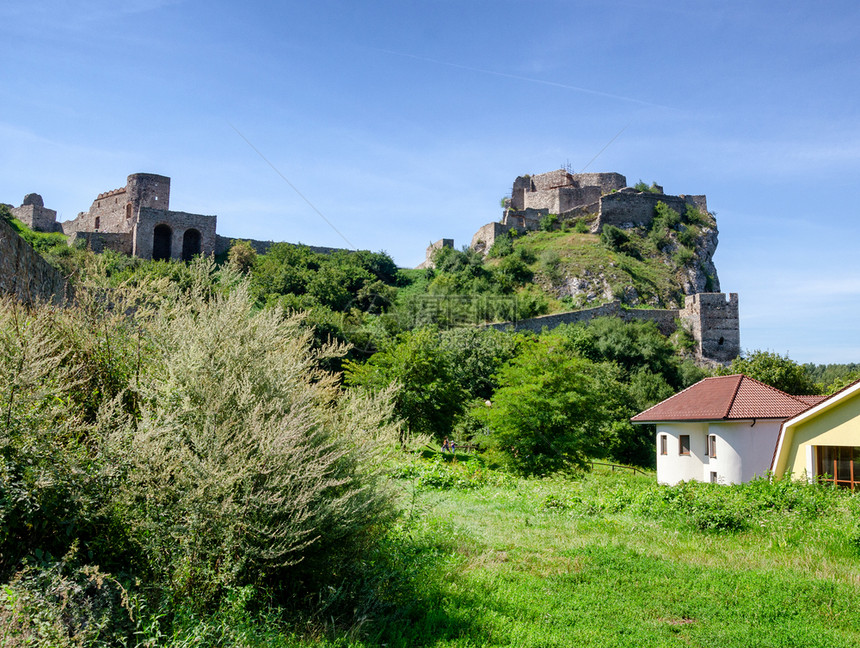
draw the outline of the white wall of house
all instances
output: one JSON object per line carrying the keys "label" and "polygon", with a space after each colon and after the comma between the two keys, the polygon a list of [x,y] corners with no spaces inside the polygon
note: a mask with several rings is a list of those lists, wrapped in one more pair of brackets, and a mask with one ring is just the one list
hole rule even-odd
{"label": "white wall of house", "polygon": [[716,471],[718,483],[745,483],[757,476],[763,476],[769,471],[782,420],[758,420],[754,423],[749,421],[709,423],[709,433],[716,436],[716,458],[710,458],[703,480],[708,482],[711,471]]}
{"label": "white wall of house", "polygon": [[[657,478],[659,483],[673,485],[683,481],[695,480],[708,482],[712,480],[712,472],[716,482],[726,484],[748,482],[756,476],[766,474],[770,466],[781,421],[766,420],[750,421],[752,420],[732,422],[677,422],[657,424]],[[689,455],[680,454],[680,435],[688,435],[690,439]],[[708,457],[708,435],[715,436],[716,457]],[[661,454],[661,435],[666,435],[666,455]]]}
{"label": "white wall of house", "polygon": [[[681,481],[701,480],[706,457],[706,444],[708,424],[699,422],[677,422],[673,423],[657,423],[657,478],[659,483],[673,485]],[[682,435],[690,435],[690,451],[688,455],[681,455],[680,450],[680,440]],[[661,435],[666,435],[666,455],[661,454]]]}

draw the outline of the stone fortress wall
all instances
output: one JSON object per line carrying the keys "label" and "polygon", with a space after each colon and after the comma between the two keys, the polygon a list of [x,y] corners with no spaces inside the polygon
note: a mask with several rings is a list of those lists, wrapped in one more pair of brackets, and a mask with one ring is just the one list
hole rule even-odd
{"label": "stone fortress wall", "polygon": [[32,193],[25,196],[21,206],[17,207],[12,207],[10,210],[13,216],[33,230],[44,232],[50,232],[61,231],[56,221],[57,211],[45,208],[42,196],[36,193]]}
{"label": "stone fortress wall", "polygon": [[707,201],[704,195],[668,195],[663,193],[641,192],[627,186],[626,177],[618,173],[587,173],[575,174],[562,169],[538,175],[526,175],[515,178],[510,199],[499,222],[485,225],[473,236],[471,247],[485,254],[492,247],[496,237],[513,229],[522,233],[539,229],[541,219],[548,214],[557,215],[561,221],[585,218],[589,221],[591,233],[599,233],[605,224],[625,228],[650,225],[657,202],[663,202],[682,215],[689,204],[706,213]]}
{"label": "stone fortress wall", "polygon": [[[98,253],[109,250],[145,258],[168,258],[189,260],[194,254],[224,254],[238,240],[247,241],[260,254],[264,254],[276,242],[224,237],[216,233],[217,217],[170,210],[170,178],[162,175],[138,173],[128,176],[126,186],[101,193],[94,200],[88,211],[79,213],[75,219],[57,223],[57,211],[45,208],[41,195],[28,193],[20,207],[11,207],[13,215],[35,231],[62,232],[69,236],[70,246],[82,240],[87,247]],[[316,253],[329,254],[341,248],[306,246]]]}
{"label": "stone fortress wall", "polygon": [[617,317],[627,321],[654,321],[663,335],[670,335],[681,325],[688,329],[696,342],[696,354],[701,357],[720,362],[729,362],[740,354],[738,295],[730,292],[728,299],[724,293],[700,293],[686,296],[684,307],[679,309],[624,309],[618,300],[592,308],[489,325],[499,330],[532,331],[538,333],[545,328],[550,330],[562,324],[572,324],[589,321],[598,317]]}
{"label": "stone fortress wall", "polygon": [[48,302],[60,305],[73,298],[72,290],[60,271],[45,261],[39,253],[34,250],[32,246],[21,238],[11,224],[0,218],[0,294],[14,296],[25,303]]}

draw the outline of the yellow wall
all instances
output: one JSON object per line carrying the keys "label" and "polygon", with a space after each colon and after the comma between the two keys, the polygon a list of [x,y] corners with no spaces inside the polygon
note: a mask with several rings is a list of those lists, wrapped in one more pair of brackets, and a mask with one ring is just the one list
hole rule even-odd
{"label": "yellow wall", "polygon": [[856,392],[843,400],[839,400],[826,409],[786,429],[779,465],[775,466],[775,475],[780,476],[789,470],[795,477],[801,476],[807,468],[806,446],[860,446],[860,392]]}

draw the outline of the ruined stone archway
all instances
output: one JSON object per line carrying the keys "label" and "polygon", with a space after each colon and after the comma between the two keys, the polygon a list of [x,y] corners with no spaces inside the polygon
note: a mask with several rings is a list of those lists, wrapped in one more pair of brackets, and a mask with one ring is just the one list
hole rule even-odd
{"label": "ruined stone archway", "polygon": [[201,233],[196,229],[191,228],[185,231],[183,235],[182,260],[189,261],[196,255],[201,254]]}
{"label": "ruined stone archway", "polygon": [[152,258],[155,260],[167,260],[171,258],[172,229],[167,224],[160,224],[154,228],[152,252]]}

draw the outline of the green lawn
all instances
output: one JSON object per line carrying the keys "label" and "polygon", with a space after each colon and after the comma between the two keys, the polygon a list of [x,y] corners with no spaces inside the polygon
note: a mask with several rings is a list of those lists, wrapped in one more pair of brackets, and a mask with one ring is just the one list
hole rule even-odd
{"label": "green lawn", "polygon": [[[595,474],[582,480],[511,480],[507,485],[438,490],[419,487],[411,504],[417,512],[410,534],[423,534],[435,544],[436,561],[425,568],[424,604],[374,630],[379,636],[357,646],[595,646],[832,647],[860,645],[860,555],[857,543],[857,497],[830,497],[827,511],[774,510],[764,506],[750,512],[747,526],[741,531],[699,531],[685,515],[672,513],[672,503],[651,507],[646,500],[662,496],[652,477]],[[702,506],[710,506],[731,489],[702,486]],[[414,482],[403,482],[408,491]]]}

